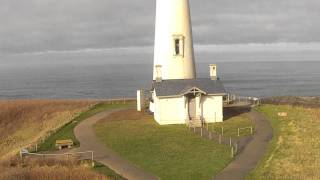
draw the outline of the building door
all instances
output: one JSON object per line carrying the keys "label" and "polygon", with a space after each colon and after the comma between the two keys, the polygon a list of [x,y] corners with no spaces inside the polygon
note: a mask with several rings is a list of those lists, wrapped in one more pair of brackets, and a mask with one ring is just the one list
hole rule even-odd
{"label": "building door", "polygon": [[196,97],[194,95],[190,95],[189,97],[188,95],[188,108],[189,106],[188,110],[190,119],[196,118]]}

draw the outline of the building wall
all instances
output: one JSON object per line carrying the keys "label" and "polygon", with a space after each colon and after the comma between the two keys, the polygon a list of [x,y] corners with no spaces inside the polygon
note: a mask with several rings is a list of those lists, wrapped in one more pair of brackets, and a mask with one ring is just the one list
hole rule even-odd
{"label": "building wall", "polygon": [[202,100],[202,115],[205,121],[208,122],[223,122],[223,96],[203,96],[201,100]]}
{"label": "building wall", "polygon": [[156,97],[155,100],[155,110],[154,115],[155,119],[160,125],[175,124],[185,124],[187,116],[185,98],[183,95],[182,97],[172,98],[166,98],[160,99]]}
{"label": "building wall", "polygon": [[[185,96],[172,98],[161,98],[161,99],[154,95],[154,102],[153,107],[155,120],[161,125],[176,124],[185,124],[188,116],[188,101]],[[197,97],[196,102],[197,100],[197,115],[202,116],[206,122],[211,122],[209,123],[218,122],[223,122],[223,96],[202,96],[200,102],[200,97]]]}

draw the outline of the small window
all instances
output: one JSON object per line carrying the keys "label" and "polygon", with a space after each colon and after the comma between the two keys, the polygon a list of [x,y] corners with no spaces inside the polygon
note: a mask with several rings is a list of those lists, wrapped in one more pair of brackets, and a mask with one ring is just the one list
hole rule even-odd
{"label": "small window", "polygon": [[175,39],[175,55],[180,55],[180,39]]}
{"label": "small window", "polygon": [[184,36],[180,35],[174,35],[173,38],[173,44],[174,52],[174,56],[182,56],[183,58],[184,54]]}

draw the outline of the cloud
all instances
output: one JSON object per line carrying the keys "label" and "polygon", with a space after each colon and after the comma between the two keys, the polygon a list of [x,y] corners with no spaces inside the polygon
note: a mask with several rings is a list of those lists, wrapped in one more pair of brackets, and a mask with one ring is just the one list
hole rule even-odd
{"label": "cloud", "polygon": [[[74,51],[86,49],[103,49],[125,47],[152,46],[154,38],[155,1],[145,0],[67,0],[60,1],[51,0],[1,0],[0,11],[0,54],[7,54],[41,52],[53,52]],[[266,1],[252,0],[204,0],[198,1],[190,0],[194,35],[194,43],[199,44],[247,44],[254,43],[258,44],[291,43],[301,43],[320,42],[320,23],[320,0],[270,0]]]}

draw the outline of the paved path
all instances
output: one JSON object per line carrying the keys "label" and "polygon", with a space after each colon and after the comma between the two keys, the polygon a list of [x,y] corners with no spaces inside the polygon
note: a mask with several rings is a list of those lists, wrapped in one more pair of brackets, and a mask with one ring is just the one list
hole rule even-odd
{"label": "paved path", "polygon": [[123,159],[117,154],[113,151],[105,146],[96,136],[92,128],[95,123],[112,113],[120,110],[112,110],[110,111],[102,112],[81,122],[74,130],[76,138],[80,141],[81,145],[79,149],[81,151],[87,151],[91,150],[94,151],[94,159],[99,162],[107,166],[125,178],[132,180],[150,180],[159,179],[159,178],[149,173],[142,170],[128,161]]}
{"label": "paved path", "polygon": [[249,114],[250,118],[252,119],[255,124],[255,128],[256,132],[253,138],[243,150],[241,154],[239,154],[233,162],[232,162],[213,179],[219,180],[240,180],[245,178],[250,172],[250,171],[254,169],[259,161],[263,156],[266,152],[267,146],[272,137],[272,128],[267,119],[261,114],[253,110]]}

